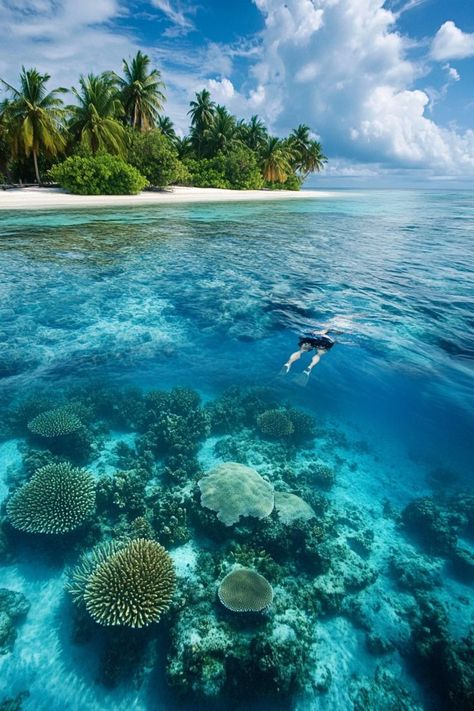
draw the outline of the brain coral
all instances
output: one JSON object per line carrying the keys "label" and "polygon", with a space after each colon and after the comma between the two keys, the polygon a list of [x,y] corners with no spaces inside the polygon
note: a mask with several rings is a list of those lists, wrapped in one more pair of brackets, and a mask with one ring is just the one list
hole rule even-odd
{"label": "brain coral", "polygon": [[264,412],[257,417],[257,423],[259,430],[266,436],[275,439],[279,439],[289,437],[294,431],[294,426],[289,416],[282,410],[276,409],[272,409]]}
{"label": "brain coral", "polygon": [[305,521],[314,517],[315,513],[309,504],[308,504],[302,499],[294,494],[282,492],[275,492],[275,508],[281,521],[286,524],[290,524],[297,520],[301,520]]}
{"label": "brain coral", "polygon": [[265,578],[253,570],[248,568],[238,568],[229,573],[221,582],[218,589],[218,596],[222,604],[229,609],[236,612],[258,612],[263,610],[269,606],[273,599],[273,590],[271,586]]}
{"label": "brain coral", "polygon": [[[137,628],[141,628],[159,620],[162,613],[168,609],[175,587],[176,579],[172,560],[164,548],[157,542],[140,538],[133,540],[118,550],[111,549],[110,555],[102,555],[97,558],[98,563],[83,583],[83,598],[86,608],[95,621],[106,626],[119,625]],[[78,576],[84,576],[84,569],[81,569]]]}
{"label": "brain coral", "polygon": [[49,464],[37,470],[31,479],[13,494],[7,504],[7,514],[12,525],[17,529],[31,533],[59,534],[74,530],[81,524],[94,509],[95,501],[95,485],[92,476],[86,471],[71,467],[70,463]]}
{"label": "brain coral", "polygon": [[211,470],[198,482],[201,492],[201,505],[217,512],[218,519],[228,526],[237,522],[241,516],[252,516],[260,519],[266,517],[272,512],[274,505],[274,493],[273,486],[265,480],[253,469],[235,462],[227,462],[217,466]]}
{"label": "brain coral", "polygon": [[67,407],[61,407],[40,413],[28,423],[28,429],[33,433],[45,437],[55,437],[68,434],[78,430],[82,425],[81,421],[73,411]]}

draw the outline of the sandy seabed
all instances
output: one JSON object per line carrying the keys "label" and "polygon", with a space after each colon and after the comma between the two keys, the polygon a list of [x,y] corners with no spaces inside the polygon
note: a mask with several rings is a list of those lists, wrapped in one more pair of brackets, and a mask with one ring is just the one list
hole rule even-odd
{"label": "sandy seabed", "polygon": [[83,195],[74,195],[57,188],[41,188],[37,187],[19,188],[4,191],[0,191],[0,209],[13,210],[28,210],[32,209],[98,207],[133,206],[185,203],[228,202],[237,201],[267,201],[291,199],[306,199],[325,198],[335,196],[334,192],[315,190],[291,191],[284,190],[278,191],[254,190],[234,190],[211,188],[182,187],[178,186],[163,191],[153,192],[143,192],[138,195]]}

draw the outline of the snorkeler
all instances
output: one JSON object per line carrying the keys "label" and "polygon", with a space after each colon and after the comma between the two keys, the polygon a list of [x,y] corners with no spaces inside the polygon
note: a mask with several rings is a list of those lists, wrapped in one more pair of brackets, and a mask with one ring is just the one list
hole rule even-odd
{"label": "snorkeler", "polygon": [[290,355],[289,359],[284,365],[281,373],[286,374],[290,371],[292,364],[301,358],[302,354],[315,350],[316,352],[312,358],[308,367],[303,371],[302,376],[305,380],[301,383],[304,385],[312,370],[319,362],[321,357],[331,349],[335,342],[331,337],[327,335],[331,329],[327,329],[312,331],[307,335],[301,337],[298,342],[299,350]]}

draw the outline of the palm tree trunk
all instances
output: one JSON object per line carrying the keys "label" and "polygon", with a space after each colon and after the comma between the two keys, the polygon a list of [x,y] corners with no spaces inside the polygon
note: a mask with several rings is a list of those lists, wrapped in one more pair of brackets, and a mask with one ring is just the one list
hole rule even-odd
{"label": "palm tree trunk", "polygon": [[36,179],[39,186],[41,184],[41,180],[39,172],[38,164],[37,153],[34,149],[32,152],[33,153],[33,157],[35,170]]}

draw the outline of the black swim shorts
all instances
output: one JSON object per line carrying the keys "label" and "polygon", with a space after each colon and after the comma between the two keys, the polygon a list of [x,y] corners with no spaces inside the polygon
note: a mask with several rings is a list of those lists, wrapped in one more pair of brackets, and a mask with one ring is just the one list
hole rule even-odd
{"label": "black swim shorts", "polygon": [[330,337],[323,335],[311,337],[312,336],[306,336],[299,339],[298,344],[300,348],[303,345],[309,345],[311,349],[328,351],[334,346],[334,341]]}

